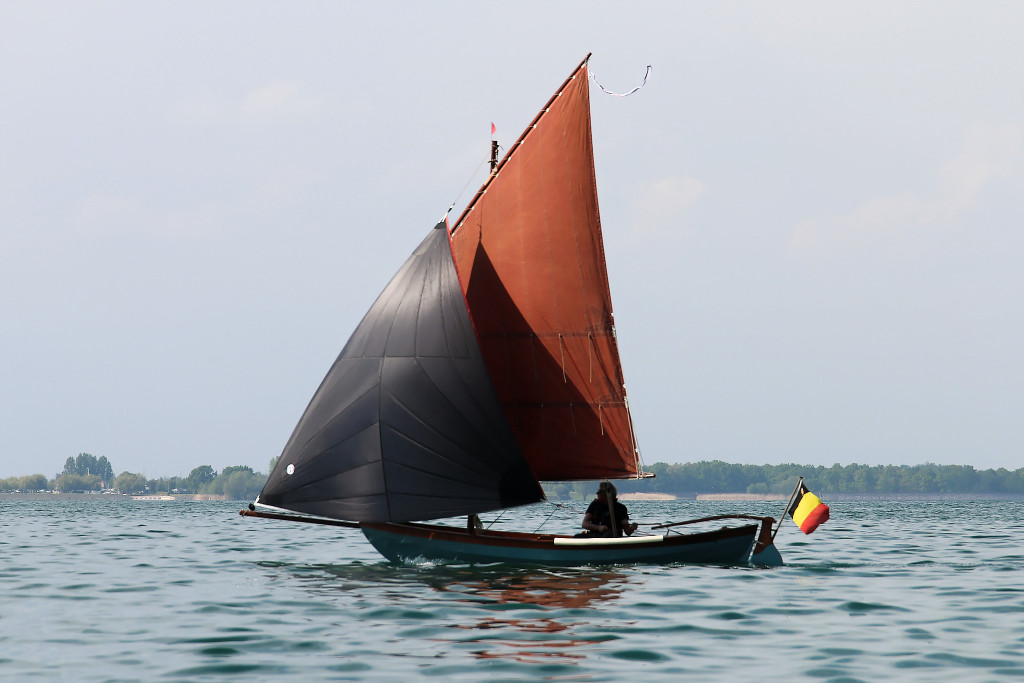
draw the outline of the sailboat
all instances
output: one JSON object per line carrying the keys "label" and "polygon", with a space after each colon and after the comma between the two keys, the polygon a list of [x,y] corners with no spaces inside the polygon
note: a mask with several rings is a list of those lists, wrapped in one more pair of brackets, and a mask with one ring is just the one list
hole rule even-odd
{"label": "sailboat", "polygon": [[[598,205],[590,113],[588,54],[499,161],[493,143],[490,175],[457,219],[436,223],[361,320],[312,398],[254,504],[243,515],[357,527],[381,554],[392,561],[495,562],[565,566],[649,563],[782,564],[772,541],[773,518],[753,516],[720,516],[651,527],[655,533],[606,538],[482,529],[477,514],[536,503],[546,498],[540,482],[638,478],[652,475],[644,472],[630,416],[616,340]],[[678,533],[687,524],[723,520],[737,523],[712,530]],[[466,516],[466,526],[436,522]]]}

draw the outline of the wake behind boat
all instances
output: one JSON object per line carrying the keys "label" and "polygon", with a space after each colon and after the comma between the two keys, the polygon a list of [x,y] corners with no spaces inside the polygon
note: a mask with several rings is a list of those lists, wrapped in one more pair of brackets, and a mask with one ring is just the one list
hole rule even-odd
{"label": "wake behind boat", "polygon": [[470,523],[466,528],[420,523],[531,504],[545,499],[540,482],[653,477],[644,471],[632,426],[616,340],[598,205],[590,117],[588,54],[499,162],[492,144],[492,173],[457,220],[437,223],[397,273],[357,327],[310,402],[254,505],[242,514],[358,527],[381,554],[393,561],[507,562],[550,565],[646,563],[782,564],[773,544],[772,518],[738,516],[741,523],[708,531],[678,534],[678,527],[701,521],[735,520],[721,517],[663,525],[664,533],[607,539],[483,530]]}

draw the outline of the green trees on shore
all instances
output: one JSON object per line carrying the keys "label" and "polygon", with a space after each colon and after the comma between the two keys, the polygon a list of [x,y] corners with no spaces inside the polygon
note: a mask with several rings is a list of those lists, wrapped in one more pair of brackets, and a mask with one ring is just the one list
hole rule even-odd
{"label": "green trees on shore", "polygon": [[150,480],[142,474],[125,471],[115,477],[111,465],[105,456],[96,457],[87,453],[81,453],[76,457],[69,457],[65,463],[63,471],[49,479],[42,473],[19,477],[0,478],[0,492],[31,492],[44,491],[67,492],[83,492],[111,490],[124,494],[157,494],[184,493],[217,495],[240,500],[254,499],[262,488],[267,476],[244,465],[226,467],[219,473],[209,465],[202,465],[193,469],[187,477],[164,477]]}
{"label": "green trees on shore", "polygon": [[121,493],[130,494],[147,493],[147,481],[144,475],[124,471],[115,480],[114,485],[114,489]]}
{"label": "green trees on shore", "polygon": [[216,495],[222,495],[232,499],[253,499],[258,495],[266,479],[266,474],[255,472],[249,466],[234,466],[226,467],[219,473],[215,472],[210,466],[202,466],[197,468],[188,476],[190,480],[197,470],[203,469],[203,477],[213,476],[199,486],[197,492]]}
{"label": "green trees on shore", "polygon": [[[977,470],[969,465],[833,465],[829,467],[791,464],[777,465],[739,465],[715,460],[680,464],[656,463],[648,468],[657,475],[654,479],[620,481],[617,486],[620,492],[665,493],[687,498],[702,493],[724,493],[787,494],[791,492],[798,477],[803,476],[809,487],[820,495],[836,494],[888,495],[897,494],[959,494],[982,493],[1024,494],[1024,469]],[[68,458],[63,471],[50,480],[42,474],[0,479],[0,491],[96,491],[107,487],[122,493],[183,493],[208,494],[243,500],[256,498],[267,476],[247,466],[229,466],[218,472],[210,465],[196,466],[187,476],[148,479],[142,474],[123,472],[115,478],[106,457],[82,453],[76,458]],[[545,490],[554,498],[593,494],[591,482],[545,482]],[[268,463],[273,470],[276,458]]]}
{"label": "green trees on shore", "polygon": [[202,465],[193,469],[185,479],[185,487],[192,491],[199,492],[205,486],[213,482],[217,476],[217,472],[209,465]]}
{"label": "green trees on shore", "polygon": [[20,477],[12,477],[0,479],[0,491],[37,491],[48,490],[50,486],[46,476],[41,474],[36,474]]}
{"label": "green trees on shore", "polygon": [[70,457],[66,460],[63,471],[56,477],[51,488],[60,491],[86,491],[99,490],[112,486],[114,482],[113,468],[105,456],[96,457],[88,453],[79,453],[77,457]]}
{"label": "green trees on shore", "polygon": [[791,492],[799,476],[804,476],[807,486],[820,495],[832,493],[875,495],[894,494],[987,493],[1024,494],[1024,468],[1011,471],[1004,468],[977,470],[969,465],[943,465],[929,464],[908,466],[885,465],[835,464],[830,467],[790,464],[778,465],[741,465],[715,461],[704,461],[695,463],[675,464],[657,463],[648,468],[657,475],[653,480],[623,481],[618,487],[621,492],[661,492],[690,497],[699,493],[768,493],[787,494]]}

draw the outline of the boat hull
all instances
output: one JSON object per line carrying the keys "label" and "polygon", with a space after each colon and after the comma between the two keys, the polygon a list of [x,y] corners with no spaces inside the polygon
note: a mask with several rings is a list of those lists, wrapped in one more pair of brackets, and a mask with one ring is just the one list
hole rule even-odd
{"label": "boat hull", "polygon": [[635,564],[671,564],[675,563],[727,565],[749,564],[759,525],[752,524],[699,533],[596,539],[549,535],[479,530],[474,532],[456,527],[423,524],[361,523],[360,527],[368,540],[380,553],[393,562],[399,563],[427,561],[445,563],[504,563],[524,565],[570,566]]}

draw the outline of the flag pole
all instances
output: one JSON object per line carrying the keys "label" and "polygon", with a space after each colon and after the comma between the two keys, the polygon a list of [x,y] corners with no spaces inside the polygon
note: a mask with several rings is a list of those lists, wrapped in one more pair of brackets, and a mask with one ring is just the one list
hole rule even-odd
{"label": "flag pole", "polygon": [[800,476],[787,504],[787,505],[780,518],[779,523],[772,535],[772,543],[783,524],[786,515],[789,511],[791,505],[802,485],[803,477]]}
{"label": "flag pole", "polygon": [[498,164],[499,143],[495,137],[496,131],[496,127],[493,121],[491,123],[491,146],[490,167],[491,175],[494,176],[496,168]]}

